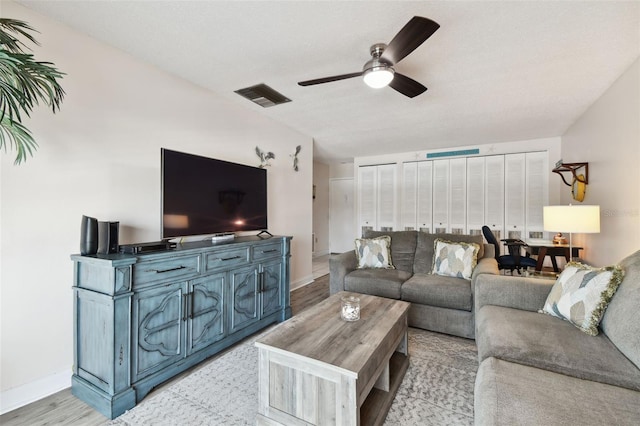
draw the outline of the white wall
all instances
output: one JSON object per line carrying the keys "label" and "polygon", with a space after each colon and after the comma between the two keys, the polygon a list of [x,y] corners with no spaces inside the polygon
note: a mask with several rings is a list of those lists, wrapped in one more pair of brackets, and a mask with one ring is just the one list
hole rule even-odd
{"label": "white wall", "polygon": [[331,163],[330,166],[330,178],[354,178],[354,163]]}
{"label": "white wall", "polygon": [[[570,127],[562,137],[562,157],[565,162],[589,162],[589,180],[583,205],[599,205],[601,209],[601,232],[597,234],[577,234],[574,239],[575,244],[583,245],[585,249],[580,255],[586,262],[598,266],[603,266],[618,262],[622,259],[640,248],[640,60],[636,60],[632,66]],[[571,199],[571,188],[563,185],[562,204],[574,203],[579,204]]]}
{"label": "white wall", "polygon": [[313,163],[313,184],[315,187],[315,197],[313,200],[313,231],[315,239],[314,256],[321,256],[329,253],[329,178],[330,166],[317,161]]}
{"label": "white wall", "polygon": [[[103,220],[121,221],[121,243],[159,240],[160,233],[160,148],[164,147],[251,165],[258,165],[255,146],[274,152],[276,157],[268,171],[269,229],[273,234],[293,235],[291,272],[292,287],[312,281],[311,253],[312,213],[312,139],[264,117],[247,107],[227,101],[204,89],[162,72],[123,53],[14,3],[2,0],[2,16],[25,20],[38,30],[42,48],[33,48],[37,59],[50,61],[67,74],[61,82],[67,93],[60,112],[55,115],[42,106],[25,124],[31,129],[40,146],[34,158],[19,166],[13,166],[13,153],[0,154],[0,192],[1,386],[2,413],[70,385],[72,362],[72,264],[68,256],[79,251],[80,218],[84,214]],[[299,172],[294,171],[289,156],[301,144]]]}

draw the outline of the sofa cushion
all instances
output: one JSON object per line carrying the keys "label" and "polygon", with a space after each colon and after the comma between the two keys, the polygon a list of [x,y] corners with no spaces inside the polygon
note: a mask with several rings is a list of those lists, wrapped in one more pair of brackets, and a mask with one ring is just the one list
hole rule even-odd
{"label": "sofa cushion", "polygon": [[617,266],[602,268],[595,268],[576,262],[570,262],[564,269],[556,281],[548,296],[541,312],[569,321],[581,330],[590,335],[594,336],[598,334],[598,325],[610,301],[623,278],[623,270]]}
{"label": "sofa cushion", "polygon": [[582,332],[566,321],[540,313],[490,305],[485,305],[476,313],[477,347],[480,361],[492,357],[552,371],[587,380],[592,380],[636,390],[640,390],[640,372],[613,344],[604,334],[590,336]]}
{"label": "sofa cushion", "polygon": [[471,282],[460,278],[443,276],[431,274],[415,274],[402,285],[401,296],[402,300],[414,303],[460,310],[471,311],[473,303],[472,299]]}
{"label": "sofa cushion", "polygon": [[607,425],[637,425],[640,418],[640,393],[631,390],[591,381],[583,380],[556,373],[493,358],[488,358],[481,363],[477,373],[474,394],[474,418],[476,425]]}
{"label": "sofa cushion", "polygon": [[413,272],[414,257],[416,249],[416,231],[399,231],[389,232],[366,230],[363,236],[365,238],[373,238],[387,235],[391,237],[391,258],[394,266],[400,270],[411,273]]}
{"label": "sofa cushion", "polygon": [[353,292],[373,295],[395,299],[400,299],[401,293],[401,287],[404,282],[411,277],[410,273],[397,269],[358,269],[346,275],[344,281],[344,290]]}
{"label": "sofa cushion", "polygon": [[355,239],[355,250],[358,261],[357,268],[387,268],[394,269],[391,258],[390,246],[391,242],[391,237],[387,236],[379,236],[381,237],[371,238]]}
{"label": "sofa cushion", "polygon": [[470,235],[448,234],[430,234],[422,232],[417,232],[417,240],[413,265],[413,272],[425,274],[431,273],[433,264],[434,250],[434,243],[436,238],[438,238],[454,242],[458,242],[475,243],[479,245],[479,249],[477,255],[478,260],[484,256],[484,244],[481,235],[472,236]]}
{"label": "sofa cushion", "polygon": [[620,266],[625,271],[625,276],[609,305],[602,319],[601,328],[617,348],[640,369],[640,250],[620,261]]}
{"label": "sofa cushion", "polygon": [[432,273],[438,275],[455,277],[470,280],[474,269],[477,263],[477,254],[479,249],[479,245],[474,243],[453,242],[438,238],[434,242],[434,247],[433,266]]}

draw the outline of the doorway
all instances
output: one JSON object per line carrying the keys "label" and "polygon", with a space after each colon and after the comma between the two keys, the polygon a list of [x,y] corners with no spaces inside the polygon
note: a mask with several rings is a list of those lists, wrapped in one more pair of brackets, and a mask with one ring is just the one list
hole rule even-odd
{"label": "doorway", "polygon": [[335,178],[330,180],[329,185],[329,247],[330,253],[342,253],[354,249],[354,240],[357,236],[355,231],[354,190],[354,178]]}

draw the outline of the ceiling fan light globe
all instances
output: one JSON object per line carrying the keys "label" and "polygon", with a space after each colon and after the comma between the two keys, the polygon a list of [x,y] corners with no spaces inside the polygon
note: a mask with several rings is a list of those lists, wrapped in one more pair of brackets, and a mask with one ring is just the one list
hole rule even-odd
{"label": "ceiling fan light globe", "polygon": [[372,88],[382,88],[388,86],[394,77],[394,72],[392,68],[388,67],[376,67],[365,71],[363,78],[365,83]]}

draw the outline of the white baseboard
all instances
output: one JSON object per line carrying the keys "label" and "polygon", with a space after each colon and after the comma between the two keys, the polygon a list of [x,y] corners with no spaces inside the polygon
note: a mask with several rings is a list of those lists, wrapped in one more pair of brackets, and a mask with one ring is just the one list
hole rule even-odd
{"label": "white baseboard", "polygon": [[313,275],[309,275],[305,277],[294,282],[290,284],[290,291],[294,290],[300,287],[302,287],[311,283],[314,281]]}
{"label": "white baseboard", "polygon": [[71,386],[71,371],[67,369],[23,385],[0,392],[0,414],[4,414],[58,392]]}
{"label": "white baseboard", "polygon": [[330,253],[329,249],[326,250],[318,251],[313,252],[312,256],[313,258],[317,257],[326,256],[324,255],[329,255]]}

